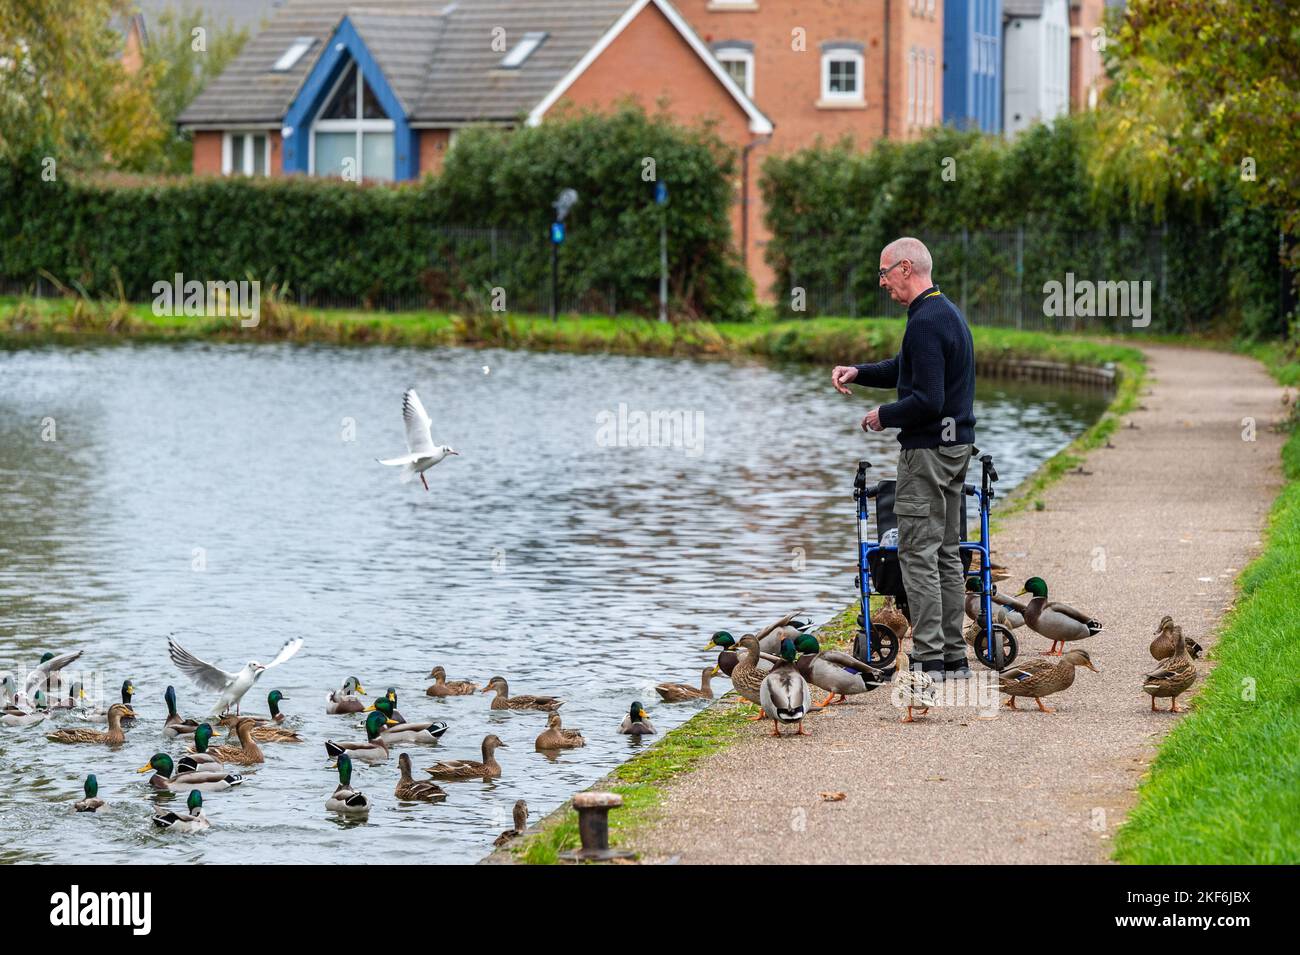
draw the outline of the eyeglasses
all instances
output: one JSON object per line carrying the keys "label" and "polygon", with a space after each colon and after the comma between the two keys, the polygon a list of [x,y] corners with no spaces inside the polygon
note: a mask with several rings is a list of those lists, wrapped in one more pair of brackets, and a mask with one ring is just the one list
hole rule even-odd
{"label": "eyeglasses", "polygon": [[879,278],[883,280],[889,272],[896,268],[904,262],[909,260],[901,259],[888,268],[880,269],[878,271]]}

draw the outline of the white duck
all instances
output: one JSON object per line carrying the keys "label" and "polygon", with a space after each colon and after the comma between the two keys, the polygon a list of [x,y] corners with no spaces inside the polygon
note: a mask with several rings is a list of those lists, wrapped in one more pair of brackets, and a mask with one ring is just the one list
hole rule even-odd
{"label": "white duck", "polygon": [[256,661],[251,661],[241,670],[236,673],[229,673],[194,656],[169,636],[169,653],[176,666],[200,688],[218,692],[220,696],[211,715],[221,715],[234,706],[237,713],[240,701],[247,691],[251,689],[264,671],[285,662],[300,650],[304,641],[300,638],[294,638],[286,642],[272,661],[264,665]]}
{"label": "white duck", "polygon": [[457,451],[447,446],[434,446],[431,436],[431,420],[414,389],[410,387],[403,395],[403,417],[405,426],[408,454],[388,459],[375,459],[380,463],[387,466],[403,468],[398,476],[403,484],[408,483],[418,474],[426,490],[430,490],[423,473],[440,462],[448,455],[459,455]]}

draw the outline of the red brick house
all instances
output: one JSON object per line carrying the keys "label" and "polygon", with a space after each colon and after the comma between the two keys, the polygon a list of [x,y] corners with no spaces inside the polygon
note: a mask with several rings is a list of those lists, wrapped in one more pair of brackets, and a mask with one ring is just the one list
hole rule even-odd
{"label": "red brick house", "polygon": [[907,138],[938,122],[941,115],[943,0],[418,0],[288,0],[234,61],[182,114],[179,122],[194,135],[194,172],[204,174],[278,175],[296,173],[371,179],[407,179],[438,170],[458,128],[485,123],[506,127],[539,123],[566,106],[601,109],[631,97],[688,125],[710,119],[721,136],[740,151],[752,175],[739,185],[733,226],[761,296],[772,280],[762,256],[764,236],[753,174],[763,154],[851,136],[864,147],[881,136]]}

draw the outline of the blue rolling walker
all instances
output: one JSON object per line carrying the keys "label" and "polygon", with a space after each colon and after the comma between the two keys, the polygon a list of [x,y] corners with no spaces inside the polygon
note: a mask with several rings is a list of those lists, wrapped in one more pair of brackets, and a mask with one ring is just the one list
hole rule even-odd
{"label": "blue rolling walker", "polygon": [[[900,611],[911,621],[896,545],[881,543],[892,529],[896,534],[897,521],[894,511],[895,481],[887,480],[872,484],[866,482],[870,462],[860,460],[854,482],[854,497],[857,507],[858,570],[856,582],[860,595],[859,631],[854,641],[854,655],[877,669],[890,670],[898,654],[903,634],[896,634],[887,624],[871,622],[870,599],[875,584],[875,593],[893,597]],[[994,493],[993,485],[998,479],[991,455],[976,452],[982,468],[981,485],[963,484],[964,496],[975,496],[979,504],[981,536],[979,541],[966,541],[966,508],[962,508],[959,546],[965,575],[978,578],[981,585],[981,632],[975,637],[975,655],[981,664],[998,671],[1013,663],[1018,651],[1017,639],[1009,628],[993,622],[991,595],[994,591],[989,548],[989,512]],[[878,540],[870,540],[869,502],[875,499]],[[979,570],[971,571],[973,556],[979,553]]]}

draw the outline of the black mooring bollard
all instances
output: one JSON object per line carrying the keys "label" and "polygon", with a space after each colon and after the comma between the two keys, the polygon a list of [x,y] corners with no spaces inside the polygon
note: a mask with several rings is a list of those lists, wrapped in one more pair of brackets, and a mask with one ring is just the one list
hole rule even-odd
{"label": "black mooring bollard", "polygon": [[610,849],[608,840],[609,836],[608,815],[609,811],[622,805],[622,797],[615,793],[595,792],[583,792],[573,796],[573,804],[579,816],[578,824],[582,846],[581,850],[572,850],[561,853],[559,858],[576,861],[605,861],[631,857],[635,854],[627,850]]}

